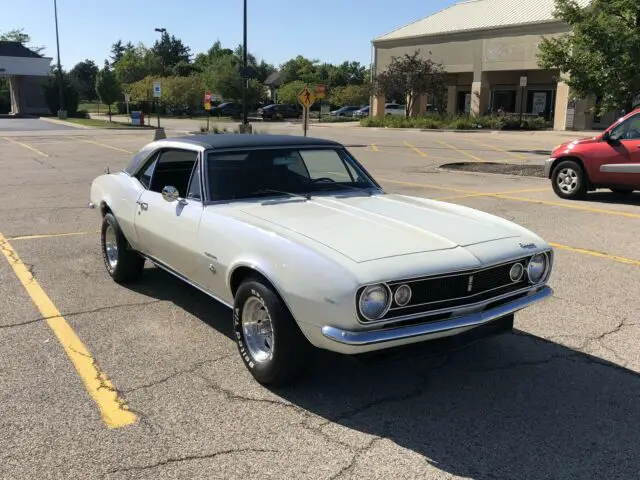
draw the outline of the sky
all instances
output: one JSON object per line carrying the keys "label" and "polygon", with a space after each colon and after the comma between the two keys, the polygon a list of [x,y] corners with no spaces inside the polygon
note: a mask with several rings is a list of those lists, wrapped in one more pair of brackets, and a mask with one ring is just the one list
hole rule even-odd
{"label": "sky", "polygon": [[[351,60],[369,65],[371,60],[371,39],[419,19],[453,4],[458,0],[327,0],[317,2],[286,0],[248,0],[248,50],[257,57],[277,66],[298,55],[333,63]],[[193,54],[206,51],[216,40],[220,40],[224,47],[233,48],[243,42],[243,0],[163,0],[159,1],[127,0],[110,0],[104,3],[93,0],[57,0],[61,63],[66,71],[84,59],[91,59],[101,68],[109,54],[112,44],[119,39],[151,46],[160,34],[153,29],[162,26],[190,47]],[[52,65],[56,63],[56,44],[53,0],[0,0],[0,32],[21,28],[32,37],[32,44],[45,47],[44,55],[53,57]]]}

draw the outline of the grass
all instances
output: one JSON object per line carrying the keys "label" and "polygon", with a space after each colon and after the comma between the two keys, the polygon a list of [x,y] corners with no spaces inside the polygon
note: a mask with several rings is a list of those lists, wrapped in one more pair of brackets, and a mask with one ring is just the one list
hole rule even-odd
{"label": "grass", "polygon": [[65,121],[71,123],[82,125],[90,127],[107,128],[119,128],[148,129],[154,127],[144,126],[136,126],[129,123],[120,122],[97,119],[81,118],[74,118],[70,117],[64,120]]}

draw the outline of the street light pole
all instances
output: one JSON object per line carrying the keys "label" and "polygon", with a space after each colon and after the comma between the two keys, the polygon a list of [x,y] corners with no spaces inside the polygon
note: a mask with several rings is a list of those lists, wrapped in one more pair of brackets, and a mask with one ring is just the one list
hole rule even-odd
{"label": "street light pole", "polygon": [[63,93],[62,76],[60,56],[59,37],[58,29],[57,6],[57,2],[58,1],[54,0],[54,9],[55,27],[56,33],[57,55],[57,63],[58,89],[59,101],[58,118],[66,118],[66,112],[64,111],[63,98]]}
{"label": "street light pole", "polygon": [[[159,130],[160,126],[160,100],[159,97],[156,101],[157,111],[157,127]],[[161,79],[163,79],[165,74],[164,52],[163,51],[163,55],[159,56],[161,57]],[[162,39],[166,32],[166,28],[155,28],[154,30],[161,33]]]}
{"label": "street light pole", "polygon": [[[247,47],[247,0],[244,0],[244,10],[243,33],[243,72],[247,71],[248,56]],[[246,126],[248,123],[248,111],[246,101],[246,94],[248,79],[243,77],[242,90],[243,114],[243,124]]]}

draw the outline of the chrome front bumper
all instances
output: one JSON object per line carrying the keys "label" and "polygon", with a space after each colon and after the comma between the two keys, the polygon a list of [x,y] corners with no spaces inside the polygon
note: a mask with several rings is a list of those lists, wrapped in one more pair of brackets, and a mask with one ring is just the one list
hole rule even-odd
{"label": "chrome front bumper", "polygon": [[398,344],[413,343],[453,335],[481,326],[518,311],[549,298],[553,295],[553,290],[549,286],[544,286],[539,290],[533,291],[526,296],[492,309],[464,316],[457,317],[452,319],[417,325],[396,328],[361,331],[349,331],[330,326],[324,326],[321,333],[329,339],[343,345],[354,347],[360,347],[378,345],[382,348],[386,348],[387,343]]}

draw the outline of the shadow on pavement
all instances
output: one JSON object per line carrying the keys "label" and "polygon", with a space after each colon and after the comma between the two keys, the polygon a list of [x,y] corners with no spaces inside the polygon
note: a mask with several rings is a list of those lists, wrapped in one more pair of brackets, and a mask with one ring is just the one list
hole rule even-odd
{"label": "shadow on pavement", "polygon": [[[315,351],[306,376],[297,383],[284,388],[272,389],[273,393],[303,409],[321,422],[322,432],[338,441],[348,441],[350,431],[371,435],[356,455],[367,468],[367,454],[373,455],[378,463],[388,456],[394,470],[407,472],[414,468],[424,468],[424,463],[454,475],[477,480],[510,479],[635,479],[640,469],[640,404],[640,374],[617,365],[515,329],[511,334],[498,335],[451,350],[446,342],[422,344],[380,355],[361,357],[343,356],[326,351]],[[229,309],[158,268],[146,270],[141,281],[129,287],[151,297],[173,302],[231,339]],[[377,449],[376,436],[419,455],[400,455]],[[256,391],[264,388],[255,383]]]}
{"label": "shadow on pavement", "polygon": [[514,153],[531,154],[545,156],[550,156],[552,152],[549,150],[508,150],[509,152]]}
{"label": "shadow on pavement", "polygon": [[628,194],[622,194],[605,191],[596,191],[594,192],[589,192],[584,198],[580,199],[581,201],[597,203],[616,204],[620,204],[634,206],[640,206],[640,192],[636,192]]}

